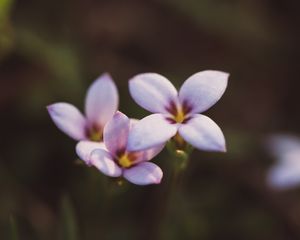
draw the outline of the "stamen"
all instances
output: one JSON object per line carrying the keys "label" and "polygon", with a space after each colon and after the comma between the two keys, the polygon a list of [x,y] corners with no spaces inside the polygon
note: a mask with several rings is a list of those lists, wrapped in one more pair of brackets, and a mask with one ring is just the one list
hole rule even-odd
{"label": "stamen", "polygon": [[101,132],[97,132],[93,131],[94,132],[91,132],[89,137],[91,141],[101,141],[102,140],[102,136]]}
{"label": "stamen", "polygon": [[96,126],[93,126],[87,130],[88,134],[87,132],[88,138],[92,141],[101,141],[103,136],[102,135],[102,131],[100,127]]}
{"label": "stamen", "polygon": [[174,118],[177,123],[182,123],[185,119],[185,115],[181,108],[180,108],[176,110],[178,111],[177,112]]}
{"label": "stamen", "polygon": [[125,168],[128,168],[132,166],[133,164],[133,163],[129,158],[127,154],[125,154],[121,156],[118,160],[119,165]]}
{"label": "stamen", "polygon": [[170,102],[169,106],[165,108],[171,114],[165,119],[167,120],[171,123],[174,124],[179,123],[183,123],[183,124],[190,120],[190,118],[189,114],[192,108],[191,107],[186,100],[180,106],[178,103],[178,105],[174,102]]}

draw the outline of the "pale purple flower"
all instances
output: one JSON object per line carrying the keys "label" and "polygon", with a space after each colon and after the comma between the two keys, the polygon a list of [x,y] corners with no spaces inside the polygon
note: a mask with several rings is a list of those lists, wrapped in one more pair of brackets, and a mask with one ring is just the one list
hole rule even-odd
{"label": "pale purple flower", "polygon": [[225,141],[223,133],[216,123],[208,117],[199,113],[204,112],[216,103],[222,96],[226,88],[229,74],[218,71],[207,70],[194,74],[185,81],[178,92],[169,80],[159,74],[151,73],[140,74],[131,79],[129,83],[129,88],[131,95],[138,105],[155,114],[147,116],[137,123],[130,134],[129,139],[128,149],[136,151],[146,149],[155,145],[164,143],[176,135],[176,138],[182,139],[189,143],[196,148],[209,151],[226,151]]}
{"label": "pale purple flower", "polygon": [[164,145],[157,145],[156,147],[142,151],[129,151],[127,147],[128,137],[132,128],[136,123],[121,112],[117,112],[113,117],[106,125],[104,129],[104,142],[107,150],[101,149],[97,149],[93,151],[90,157],[90,163],[100,170],[104,174],[111,177],[118,177],[122,176],[130,182],[139,185],[157,184],[161,181],[163,174],[161,169],[156,164],[148,162],[161,151]]}
{"label": "pale purple flower", "polygon": [[96,148],[102,148],[105,146],[102,142],[103,129],[105,125],[112,117],[117,110],[119,101],[118,92],[115,84],[109,74],[104,74],[97,78],[88,89],[85,101],[85,116],[74,106],[68,103],[61,102],[52,104],[47,107],[49,113],[53,121],[60,130],[75,140],[79,142],[76,147],[76,151],[79,157],[88,164],[89,156],[92,150]]}
{"label": "pale purple flower", "polygon": [[286,189],[296,187],[300,185],[300,138],[292,135],[274,135],[267,140],[267,145],[270,151],[270,152],[277,161],[269,170],[267,176],[267,182],[271,187],[279,189]]}

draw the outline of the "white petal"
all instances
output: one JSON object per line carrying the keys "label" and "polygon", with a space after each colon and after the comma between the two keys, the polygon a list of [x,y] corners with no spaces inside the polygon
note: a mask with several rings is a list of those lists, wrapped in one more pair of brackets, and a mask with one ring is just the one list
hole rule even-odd
{"label": "white petal", "polygon": [[136,151],[127,152],[131,159],[133,159],[134,163],[137,164],[141,162],[149,161],[151,160],[162,151],[165,145],[165,143],[163,144],[161,144],[156,147],[151,148],[146,150]]}
{"label": "white petal", "polygon": [[125,178],[132,183],[139,185],[159,184],[160,183],[163,176],[163,172],[162,171],[158,166],[153,163],[147,162],[143,162],[131,168],[127,169],[125,169],[123,174],[124,178]]}
{"label": "white petal", "polygon": [[[270,169],[268,174],[267,179],[269,185],[275,188],[282,189],[295,187],[299,185],[300,185],[300,166],[295,166],[291,164],[279,163],[280,164],[274,166]],[[298,157],[299,161],[300,161],[300,160]]]}
{"label": "white petal", "polygon": [[[148,161],[152,159],[162,151],[165,145],[165,143],[152,148],[145,150],[134,152],[134,154],[136,158],[135,162],[137,162]],[[137,119],[132,119],[131,117],[130,122],[130,128],[131,130],[133,126],[139,122],[139,120]]]}
{"label": "white petal", "polygon": [[156,113],[165,113],[169,112],[165,109],[170,106],[171,102],[177,102],[177,90],[169,80],[162,76],[158,74],[154,73],[146,73],[137,75],[129,81],[129,90],[132,97],[136,102],[138,104],[142,107],[151,112]]}
{"label": "white petal", "polygon": [[176,134],[178,128],[176,124],[172,124],[168,122],[162,114],[153,114],[144,118],[137,123],[133,126],[129,133],[127,149],[129,151],[139,151],[158,146],[158,145],[163,144]]}
{"label": "white petal", "polygon": [[101,149],[106,150],[105,146],[103,142],[102,142],[84,141],[81,141],[77,143],[76,148],[76,152],[80,159],[82,159],[85,163],[89,165],[90,163],[90,156],[93,151],[97,149]]}
{"label": "white petal", "polygon": [[130,124],[130,119],[124,114],[120,112],[117,112],[113,117],[106,125],[104,129],[104,134],[103,132],[105,146],[106,146],[109,151],[113,156],[117,156],[119,154],[117,153],[125,152],[127,144],[129,130]]}
{"label": "white petal", "polygon": [[136,123],[140,122],[138,121],[140,120],[131,118],[130,121],[130,130]]}
{"label": "white petal", "polygon": [[182,86],[179,92],[179,98],[182,104],[188,105],[188,108],[191,108],[191,113],[197,113],[202,112],[208,109],[216,103],[221,97],[225,91],[227,86],[228,78],[229,74],[224,72],[218,71],[207,70],[207,71],[198,72],[187,79]]}
{"label": "white petal", "polygon": [[111,177],[118,177],[122,174],[122,170],[114,161],[112,156],[106,151],[101,149],[96,149],[98,150],[94,150],[91,154],[90,161],[92,165],[93,165],[104,174]]}
{"label": "white petal", "polygon": [[109,74],[102,74],[99,78],[95,80],[89,88],[87,92],[86,100],[85,105],[85,109],[86,115],[90,125],[94,126],[96,125],[99,129],[103,128],[107,121],[109,121],[118,108],[118,100],[119,102],[118,92],[115,84]]}
{"label": "white petal", "polygon": [[212,120],[208,117],[200,114],[195,114],[192,119],[187,122],[187,123],[180,126],[178,131],[184,140],[200,150],[213,151],[219,151],[223,152],[226,151],[225,141],[224,136],[221,130],[217,124]]}
{"label": "white petal", "polygon": [[299,137],[291,135],[283,134],[280,134],[271,136],[267,140],[267,145],[271,153],[276,159],[278,163],[271,167],[268,173],[267,180],[269,185],[275,188],[282,189],[295,187],[300,185],[300,141]]}
{"label": "white petal", "polygon": [[273,135],[267,139],[266,143],[268,148],[270,152],[278,161],[283,162],[290,162],[299,163],[300,166],[300,138],[296,136],[292,135],[284,134],[276,134],[278,135]]}
{"label": "white petal", "polygon": [[78,109],[72,105],[68,103],[57,103],[50,105],[47,107],[48,113],[49,111],[50,116],[57,127],[66,134],[72,138],[76,140],[83,140],[87,138],[86,135],[86,121],[85,119]]}
{"label": "white petal", "polygon": [[162,151],[165,145],[165,143],[163,144],[161,144],[155,147],[145,150],[144,149],[143,158],[144,161],[148,161],[152,159]]}

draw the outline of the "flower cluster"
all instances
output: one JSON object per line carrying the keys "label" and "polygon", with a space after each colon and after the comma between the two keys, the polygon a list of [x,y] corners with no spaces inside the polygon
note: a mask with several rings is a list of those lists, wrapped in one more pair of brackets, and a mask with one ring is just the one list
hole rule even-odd
{"label": "flower cluster", "polygon": [[78,156],[89,166],[94,166],[104,174],[111,177],[123,177],[134,184],[143,185],[160,183],[163,175],[162,170],[155,164],[150,162],[164,147],[168,141],[173,141],[178,149],[184,149],[188,144],[200,150],[226,152],[224,135],[216,123],[208,117],[200,113],[204,112],[216,103],[222,96],[227,86],[228,74],[223,72],[210,70],[196,73],[187,79],[178,92],[168,79],[156,73],[150,73],[140,74],[129,80],[129,90],[132,97],[138,105],[153,113],[140,120],[130,119],[118,110],[119,98],[117,88],[109,74],[103,74],[88,89],[85,101],[85,116],[74,106],[68,103],[56,103],[48,106],[48,111],[53,121],[59,129],[77,141],[76,150]]}

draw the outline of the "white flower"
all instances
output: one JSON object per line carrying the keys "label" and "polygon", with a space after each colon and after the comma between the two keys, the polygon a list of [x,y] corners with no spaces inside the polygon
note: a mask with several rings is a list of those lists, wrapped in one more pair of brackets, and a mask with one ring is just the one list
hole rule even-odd
{"label": "white flower", "polygon": [[79,142],[76,147],[76,151],[80,158],[87,163],[91,152],[96,148],[103,148],[104,146],[102,139],[104,126],[112,117],[117,110],[119,101],[118,92],[115,84],[109,74],[104,74],[97,78],[88,89],[85,101],[85,116],[74,106],[68,103],[55,103],[47,107],[49,114],[53,121],[59,129],[72,138]]}
{"label": "white flower", "polygon": [[166,142],[177,134],[183,139],[196,148],[208,151],[226,151],[225,140],[222,131],[215,122],[208,117],[199,113],[204,112],[216,103],[222,96],[227,86],[228,74],[223,72],[209,70],[196,73],[186,80],[178,92],[169,80],[159,74],[151,73],[140,74],[131,79],[129,85],[129,89],[132,97],[138,104],[147,110],[154,113],[144,118],[135,125],[129,137],[129,142],[128,149],[134,151],[146,149]]}

